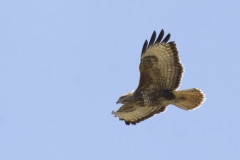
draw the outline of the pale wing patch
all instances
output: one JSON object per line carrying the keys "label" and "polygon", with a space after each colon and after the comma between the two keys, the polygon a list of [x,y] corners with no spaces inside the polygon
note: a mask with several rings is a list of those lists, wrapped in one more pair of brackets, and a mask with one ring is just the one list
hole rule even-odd
{"label": "pale wing patch", "polygon": [[[148,74],[154,77],[155,81],[153,84],[151,84],[150,88],[154,89],[160,85],[161,89],[170,89],[168,90],[177,89],[180,85],[180,81],[182,76],[183,70],[183,68],[179,58],[177,49],[175,44],[174,43],[168,44],[163,43],[159,44],[156,44],[152,46],[150,46],[147,50],[142,56],[142,62],[148,59],[152,60],[153,70],[149,73]],[[141,70],[142,73],[145,70]]]}

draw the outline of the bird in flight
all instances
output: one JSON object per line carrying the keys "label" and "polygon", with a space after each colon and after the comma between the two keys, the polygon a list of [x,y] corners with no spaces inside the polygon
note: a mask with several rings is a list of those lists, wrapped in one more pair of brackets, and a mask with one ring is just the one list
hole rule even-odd
{"label": "bird in flight", "polygon": [[134,125],[166,110],[167,106],[171,104],[185,110],[193,110],[201,106],[205,98],[204,93],[200,90],[196,88],[189,89],[183,90],[177,90],[180,86],[182,75],[184,71],[183,67],[180,61],[178,51],[175,42],[167,42],[171,38],[169,33],[164,39],[164,30],[162,30],[156,40],[156,32],[154,31],[151,38],[149,42],[146,40],[143,46],[141,56],[141,60],[139,68],[140,72],[140,80],[137,89],[122,96],[118,99],[117,103],[123,104],[116,112],[112,110],[112,114],[113,114],[121,120],[125,121],[125,124],[128,125],[132,124]]}

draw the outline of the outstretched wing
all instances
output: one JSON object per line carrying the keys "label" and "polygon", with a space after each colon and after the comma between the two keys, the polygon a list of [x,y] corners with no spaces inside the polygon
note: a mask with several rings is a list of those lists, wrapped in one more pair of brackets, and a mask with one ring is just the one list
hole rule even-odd
{"label": "outstretched wing", "polygon": [[114,111],[111,113],[116,115],[115,116],[115,117],[119,117],[119,120],[124,120],[126,125],[132,124],[136,125],[135,124],[145,120],[155,115],[165,111],[166,110],[166,106],[149,107],[135,106],[137,105],[132,106],[122,105],[116,112]]}
{"label": "outstretched wing", "polygon": [[137,90],[150,90],[154,89],[163,90],[176,90],[180,85],[182,75],[183,71],[183,68],[179,58],[178,51],[175,43],[173,42],[167,42],[170,38],[170,34],[168,34],[162,41],[162,39],[164,35],[164,31],[162,29],[156,41],[155,40],[156,36],[156,32],[154,31],[150,40],[149,45],[147,39],[145,42],[143,46],[141,58],[140,69],[140,81]]}

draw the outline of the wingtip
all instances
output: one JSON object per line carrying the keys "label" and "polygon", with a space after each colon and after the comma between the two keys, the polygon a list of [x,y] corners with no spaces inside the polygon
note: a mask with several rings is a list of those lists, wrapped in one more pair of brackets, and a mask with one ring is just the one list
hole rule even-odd
{"label": "wingtip", "polygon": [[140,54],[142,54],[147,50],[148,42],[149,41],[145,40],[142,50],[142,53]]}
{"label": "wingtip", "polygon": [[154,30],[149,42],[148,48],[153,45],[154,45],[155,40],[156,36],[156,31]]}
{"label": "wingtip", "polygon": [[158,37],[155,43],[158,43],[156,44],[160,43],[164,35],[164,30],[162,28],[161,32],[160,32]]}
{"label": "wingtip", "polygon": [[166,37],[165,37],[161,43],[167,43],[171,36],[171,34],[169,32]]}

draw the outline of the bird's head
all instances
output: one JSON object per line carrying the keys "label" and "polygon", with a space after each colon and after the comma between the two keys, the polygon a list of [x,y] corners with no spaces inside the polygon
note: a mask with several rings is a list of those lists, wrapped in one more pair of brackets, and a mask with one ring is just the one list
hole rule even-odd
{"label": "bird's head", "polygon": [[132,101],[133,101],[133,92],[135,91],[133,91],[120,97],[116,103],[118,104],[119,103],[126,104]]}

